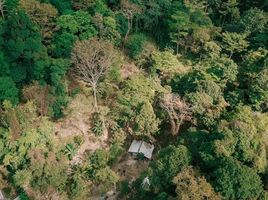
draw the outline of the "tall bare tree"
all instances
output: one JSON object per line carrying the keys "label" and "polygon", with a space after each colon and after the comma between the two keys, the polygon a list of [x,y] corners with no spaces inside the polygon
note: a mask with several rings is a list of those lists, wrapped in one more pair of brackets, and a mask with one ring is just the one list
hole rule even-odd
{"label": "tall bare tree", "polygon": [[72,62],[74,65],[74,72],[77,77],[92,87],[93,91],[94,99],[94,105],[95,111],[98,111],[97,96],[97,86],[99,81],[105,74],[108,68],[113,64],[115,56],[115,50],[110,42],[109,42],[95,38],[90,39],[82,41],[77,41],[74,46],[72,54]]}
{"label": "tall bare tree", "polygon": [[3,18],[4,18],[5,6],[5,0],[0,0],[0,13],[2,17]]}
{"label": "tall bare tree", "polygon": [[171,129],[171,133],[172,135],[176,135],[179,133],[180,127],[183,121],[187,120],[191,118],[191,111],[189,107],[186,102],[177,95],[172,93],[171,93],[164,95],[164,96],[161,100],[160,105],[168,114],[170,119]]}
{"label": "tall bare tree", "polygon": [[135,14],[140,14],[142,12],[142,8],[139,6],[135,4],[130,2],[127,0],[121,0],[120,5],[122,14],[127,18],[128,22],[128,27],[127,31],[125,35],[125,40],[126,40],[133,26],[133,21]]}

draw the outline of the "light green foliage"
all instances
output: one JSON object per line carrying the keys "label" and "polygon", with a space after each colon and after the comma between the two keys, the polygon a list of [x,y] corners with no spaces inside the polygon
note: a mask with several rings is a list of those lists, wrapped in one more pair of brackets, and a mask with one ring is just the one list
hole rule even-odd
{"label": "light green foliage", "polygon": [[222,92],[220,86],[213,81],[211,80],[201,80],[197,86],[197,91],[201,93],[204,93],[210,96],[211,97],[213,102],[217,102],[222,100],[223,96],[222,98]]}
{"label": "light green foliage", "polygon": [[121,128],[117,128],[113,130],[112,131],[113,135],[111,139],[110,153],[109,158],[109,163],[113,164],[117,162],[119,157],[124,153],[124,146],[126,138],[126,133]]}
{"label": "light green foliage", "polygon": [[24,188],[22,187],[26,187],[30,185],[30,180],[31,182],[32,176],[31,171],[30,171],[26,169],[24,170],[20,170],[16,171],[16,172],[14,176],[14,181],[16,186]]}
{"label": "light green foliage", "polygon": [[101,121],[98,121],[94,122],[94,127],[93,125],[92,130],[96,136],[99,136],[103,134],[103,123]]}
{"label": "light green foliage", "polygon": [[202,144],[199,153],[206,167],[217,167],[219,164],[221,159],[226,157],[230,158],[231,157],[236,160],[238,160],[241,164],[246,165],[255,171],[260,173],[264,172],[267,166],[266,152],[265,133],[267,128],[268,122],[267,114],[255,113],[248,107],[241,107],[229,117],[229,121],[221,121],[217,129],[217,134],[213,133],[212,137]]}
{"label": "light green foliage", "polygon": [[265,69],[263,70],[257,74],[257,77],[251,82],[250,89],[250,99],[252,103],[256,105],[257,108],[259,108],[262,106],[263,106],[267,107],[268,93],[268,69]]}
{"label": "light green foliage", "polygon": [[245,85],[246,91],[249,96],[250,103],[253,104],[254,107],[259,110],[265,110],[267,107],[267,70],[268,62],[267,55],[267,50],[262,48],[257,49],[259,50],[249,52],[244,63],[245,64],[245,68],[243,70],[243,80],[240,81]]}
{"label": "light green foliage", "polygon": [[173,76],[177,74],[181,74],[185,72],[187,69],[178,59],[174,54],[173,56],[173,52],[169,51],[167,51],[159,52],[157,51],[152,53],[152,64],[153,70],[159,72],[160,76],[163,76],[163,78]]}
{"label": "light green foliage", "polygon": [[195,28],[193,31],[192,36],[195,44],[194,44],[190,47],[191,51],[197,53],[197,52],[201,52],[206,47],[208,42],[212,43],[214,41],[211,41],[211,30],[207,28]]}
{"label": "light green foliage", "polygon": [[[198,51],[194,44],[190,44],[194,42],[191,40],[195,38],[201,42],[205,39],[205,41],[209,39],[209,34],[207,34],[207,30],[209,30],[212,25],[211,19],[207,15],[202,8],[195,7],[191,7],[192,4],[185,4],[181,2],[176,2],[171,11],[170,19],[168,20],[168,24],[170,31],[170,37],[171,41],[177,45],[177,54],[179,50],[179,46],[183,47],[186,51],[189,47],[193,52]],[[201,34],[201,37],[196,36]]]}
{"label": "light green foliage", "polygon": [[106,107],[101,107],[99,112],[94,113],[93,116],[92,123],[92,127],[91,129],[93,133],[97,136],[101,136],[104,133],[105,129],[105,118],[107,114],[109,111],[110,110]]}
{"label": "light green foliage", "polygon": [[79,171],[78,170],[77,174],[74,174],[71,180],[70,191],[70,195],[71,199],[78,200],[86,200],[90,194],[91,185],[92,183],[88,180],[84,179],[86,178],[81,177],[81,173],[84,173]]}
{"label": "light green foliage", "polygon": [[122,84],[124,84],[122,94],[132,102],[135,103],[135,102],[138,103],[138,102],[147,100],[151,103],[153,102],[154,96],[155,96],[157,92],[163,91],[163,88],[157,82],[150,78],[147,78],[143,75],[135,75],[137,76],[133,76],[128,80],[127,80]]}
{"label": "light green foliage", "polygon": [[[194,115],[198,120],[198,124],[202,126],[203,125],[207,126],[208,127],[212,126],[220,116],[222,112],[225,108],[227,104],[222,96],[218,97],[214,101],[213,97],[208,94],[204,92],[195,92],[187,95],[186,98],[187,100],[190,104],[192,106],[191,109]],[[220,88],[214,88],[217,90]]]}
{"label": "light green foliage", "polygon": [[79,39],[84,40],[88,39],[96,35],[96,31],[92,25],[91,22],[91,17],[87,12],[81,11],[77,11],[72,14],[64,15],[63,15],[58,18],[57,23],[62,32],[65,32],[70,33],[78,37]]}
{"label": "light green foliage", "polygon": [[98,32],[98,34],[101,38],[112,41],[114,44],[119,45],[121,37],[121,36],[117,29],[118,24],[115,18],[111,16],[104,16],[99,13],[98,13],[93,17],[92,21],[94,24]]}
{"label": "light green foliage", "polygon": [[92,182],[89,178],[87,174],[87,164],[85,163],[81,163],[83,164],[74,165],[70,168],[71,172],[69,176],[68,177],[67,183],[69,195],[71,199],[76,200],[86,200],[90,194],[92,187]]}
{"label": "light green foliage", "polygon": [[219,118],[225,109],[228,105],[224,97],[224,91],[228,83],[229,84],[234,84],[237,79],[238,67],[234,61],[230,58],[214,56],[215,57],[208,58],[200,63],[187,73],[180,76],[179,78],[178,85],[174,87],[179,90],[181,94],[186,95],[185,98],[190,105],[193,114],[197,119],[198,124],[203,126],[204,125],[208,127],[215,123]]}
{"label": "light green foliage", "polygon": [[179,173],[174,177],[173,182],[176,186],[177,199],[178,198],[179,199],[192,200],[190,199],[201,200],[205,199],[212,200],[220,200],[221,198],[214,190],[212,186],[208,183],[205,177],[201,176],[201,175],[199,171],[190,166],[190,167],[185,168]]}
{"label": "light green foliage", "polygon": [[101,192],[105,192],[107,191],[117,183],[119,179],[118,175],[113,171],[112,171],[108,165],[109,157],[108,153],[104,150],[98,149],[100,150],[96,150],[93,154],[90,155],[89,160],[89,167],[88,169],[89,177],[98,184],[101,186],[99,188]]}
{"label": "light green foliage", "polygon": [[61,15],[61,16],[57,18],[57,25],[59,30],[58,31],[55,35],[53,39],[53,44],[51,47],[52,54],[56,57],[64,57],[69,58],[73,47],[74,42],[78,39],[83,40],[89,39],[97,34],[97,32],[93,25],[92,20],[92,18],[89,13],[81,10],[69,14]]}
{"label": "light green foliage", "polygon": [[219,56],[221,57],[214,55],[216,56],[210,57],[209,57],[203,61],[198,63],[197,65],[193,67],[193,70],[189,70],[188,73],[186,73],[180,76],[176,77],[175,76],[173,81],[178,85],[171,85],[178,90],[183,94],[195,91],[200,81],[212,81],[216,83],[220,86],[222,90],[226,87],[227,84],[230,84],[235,83],[236,79],[237,81],[238,68],[237,64],[231,59],[224,56]]}
{"label": "light green foliage", "polygon": [[101,35],[102,37],[102,34],[104,38],[106,38],[111,41],[114,41],[115,44],[119,44],[119,42],[121,38],[121,37],[118,31],[117,30],[117,25],[116,21],[113,17],[107,16],[109,17],[104,17],[103,21],[104,25],[105,26],[104,31]]}
{"label": "light green foliage", "polygon": [[159,119],[157,119],[153,108],[151,104],[147,101],[148,102],[144,102],[142,105],[138,105],[137,114],[137,115],[135,118],[134,124],[133,127],[133,132],[134,132],[136,136],[150,136],[151,133],[154,134],[158,131]]}
{"label": "light green foliage", "polygon": [[92,155],[90,155],[89,159],[90,165],[90,169],[92,169],[92,176],[94,176],[95,172],[95,170],[97,170],[101,168],[105,168],[107,164],[108,160],[108,155],[106,151],[99,149],[100,150],[96,150]]}
{"label": "light green foliage", "polygon": [[68,144],[65,146],[64,153],[68,158],[70,161],[76,153],[76,149],[74,145],[72,144]]}
{"label": "light green foliage", "polygon": [[[116,194],[123,190],[117,199],[153,200],[183,199],[200,200],[206,199],[251,200],[267,199],[268,177],[267,167],[268,93],[268,4],[266,0],[113,0],[0,0],[0,190],[4,192],[9,200],[18,195],[22,199],[86,200],[106,195],[106,192],[116,189]],[[150,141],[155,145],[152,160],[148,161],[143,155],[139,153],[133,174],[131,169],[135,166],[127,166],[129,157],[126,152],[129,142],[134,139]],[[86,73],[88,84],[100,82],[99,88],[92,84],[94,96],[98,96],[99,105],[98,116],[92,118],[92,112],[79,106],[89,97],[89,91],[81,90],[81,97],[73,101],[75,91],[79,90],[81,83],[74,78],[75,74],[84,79]],[[79,148],[83,143],[94,143],[87,135],[81,134],[72,141],[65,137],[75,128],[83,130],[86,122],[99,138],[96,145],[102,147],[89,154],[87,149]],[[74,164],[78,150],[84,150],[81,162]],[[113,169],[121,169],[126,176],[120,177]],[[126,180],[124,187],[117,187],[118,180]],[[70,123],[68,116],[79,114]],[[142,184],[145,177],[149,178],[150,184]],[[69,109],[65,109],[69,102],[73,102]],[[168,130],[172,130],[173,135],[168,134]],[[84,107],[91,106],[89,101]],[[103,131],[108,138],[103,138]],[[74,120],[86,116],[85,119]]]}
{"label": "light green foliage", "polygon": [[[55,154],[58,148],[52,136],[53,126],[51,122],[45,117],[38,117],[36,107],[32,102],[13,108],[5,102],[5,111],[3,119],[9,128],[9,132],[2,132],[0,138],[6,143],[1,145],[1,148],[6,149],[0,153],[2,167],[7,168],[10,176],[14,181],[15,185],[24,189],[29,188],[33,189],[36,191],[46,191],[51,188],[63,189],[67,178],[66,169],[66,162],[63,157],[60,162],[57,158]],[[10,134],[14,135],[12,138]],[[12,174],[10,169],[12,169]]]}
{"label": "light green foliage", "polygon": [[[170,35],[171,41],[177,44],[177,49],[178,51],[178,47],[181,43],[181,39],[187,36],[188,32],[190,28],[190,17],[188,11],[184,8],[180,8],[180,9],[170,17],[169,28],[170,26],[171,31]],[[181,4],[180,6],[182,6]]]}
{"label": "light green foliage", "polygon": [[119,180],[119,176],[112,170],[108,167],[104,167],[106,168],[101,168],[96,172],[95,176],[95,180],[100,183],[101,183],[100,187],[100,191],[103,192],[107,191],[116,184]]}
{"label": "light green foliage", "polygon": [[149,79],[141,75],[132,77],[132,78],[124,82],[124,89],[119,97],[118,106],[118,114],[119,118],[117,119],[120,125],[123,124],[131,129],[134,135],[139,136],[144,136],[149,137],[153,134],[155,134],[158,129],[159,121],[156,116],[153,109],[152,105],[155,95],[160,92],[165,90],[157,83],[151,79]]}
{"label": "light green foliage", "polygon": [[244,13],[240,20],[240,23],[246,33],[254,33],[262,31],[265,29],[265,26],[268,22],[268,14],[263,11],[257,8],[251,8]]}
{"label": "light green foliage", "polygon": [[[248,107],[243,107],[238,109],[237,113],[233,116],[231,121],[227,123],[222,122],[222,132],[224,136],[223,140],[218,141],[216,142],[217,150],[216,150],[218,154],[225,154],[226,157],[231,155],[246,165],[250,162],[249,166],[259,172],[263,172],[266,168],[267,164],[266,155],[266,143],[264,142],[265,134],[266,129],[268,125],[268,115],[259,113],[255,113]],[[226,152],[227,154],[223,153]]]}
{"label": "light green foliage", "polygon": [[35,149],[30,155],[31,163],[29,167],[29,168],[32,172],[32,178],[31,183],[32,187],[37,189],[41,191],[46,191],[51,187],[60,190],[64,189],[64,188],[67,178],[66,169],[67,171],[67,162],[65,161],[63,157],[60,161],[56,159],[55,153],[51,152],[47,153],[41,151],[37,149]]}
{"label": "light green foliage", "polygon": [[223,46],[222,44],[223,49],[224,49],[230,53],[230,56],[231,58],[234,53],[240,53],[246,50],[246,49],[249,45],[249,44],[246,39],[247,35],[245,34],[234,33],[228,32],[226,32],[222,34],[223,36]]}
{"label": "light green foliage", "polygon": [[206,53],[207,51],[208,55],[210,55],[212,57],[217,56],[219,55],[222,49],[221,48],[216,42],[212,41],[209,41],[204,44],[204,49]]}
{"label": "light green foliage", "polygon": [[219,56],[221,57],[215,56],[213,57],[205,60],[205,62],[200,66],[203,67],[204,65],[204,68],[209,75],[210,73],[211,78],[216,82],[223,88],[226,87],[227,82],[228,83],[232,83],[236,81],[238,72],[238,67],[236,63],[231,59],[224,56]]}
{"label": "light green foliage", "polygon": [[89,9],[90,13],[97,14],[95,13],[99,13],[103,15],[110,15],[111,10],[108,7],[105,1],[103,0],[94,0],[94,2],[93,0]]}

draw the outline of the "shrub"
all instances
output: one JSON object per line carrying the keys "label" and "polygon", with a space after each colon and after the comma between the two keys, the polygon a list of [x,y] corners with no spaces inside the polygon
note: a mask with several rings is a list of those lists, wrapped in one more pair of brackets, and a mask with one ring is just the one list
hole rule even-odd
{"label": "shrub", "polygon": [[129,56],[134,59],[138,59],[137,58],[142,52],[145,44],[148,39],[144,34],[140,33],[138,34],[134,34],[129,37],[126,43],[126,47],[128,51]]}
{"label": "shrub", "polygon": [[100,113],[94,113],[92,123],[92,127],[91,129],[96,136],[98,136],[102,135],[104,130],[104,126],[102,118]]}

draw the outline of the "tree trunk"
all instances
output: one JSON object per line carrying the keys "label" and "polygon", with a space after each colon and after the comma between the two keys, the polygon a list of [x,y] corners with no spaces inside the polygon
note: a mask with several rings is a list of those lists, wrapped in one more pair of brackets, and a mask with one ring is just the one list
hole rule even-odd
{"label": "tree trunk", "polygon": [[93,89],[94,103],[94,108],[97,113],[98,110],[97,97],[96,86],[97,85],[93,85]]}
{"label": "tree trunk", "polygon": [[171,134],[174,136],[178,134],[180,130],[180,127],[183,121],[183,119],[172,119],[170,120],[171,126]]}
{"label": "tree trunk", "polygon": [[233,52],[231,50],[229,57],[231,59],[233,55]]}
{"label": "tree trunk", "polygon": [[173,136],[177,135],[177,128],[176,123],[174,119],[172,119],[170,120],[171,126],[171,133]]}
{"label": "tree trunk", "polygon": [[126,41],[131,30],[132,26],[132,20],[129,16],[128,19],[128,28],[124,38],[125,42]]}

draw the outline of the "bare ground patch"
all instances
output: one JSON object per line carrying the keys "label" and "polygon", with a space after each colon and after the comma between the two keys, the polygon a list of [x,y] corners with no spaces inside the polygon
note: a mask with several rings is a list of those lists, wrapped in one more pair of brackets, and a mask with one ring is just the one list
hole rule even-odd
{"label": "bare ground patch", "polygon": [[65,141],[72,140],[76,136],[80,135],[84,137],[84,142],[79,148],[76,153],[76,154],[70,162],[72,164],[81,162],[83,158],[84,153],[88,151],[94,151],[100,148],[107,148],[108,133],[106,132],[102,135],[98,137],[94,135],[91,131],[91,117],[93,113],[93,99],[91,96],[87,97],[84,93],[80,93],[73,98],[65,112],[67,116],[55,123],[55,134],[58,139],[63,142]]}

